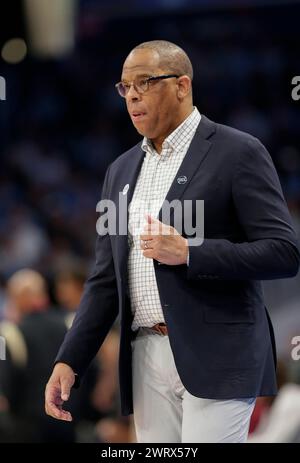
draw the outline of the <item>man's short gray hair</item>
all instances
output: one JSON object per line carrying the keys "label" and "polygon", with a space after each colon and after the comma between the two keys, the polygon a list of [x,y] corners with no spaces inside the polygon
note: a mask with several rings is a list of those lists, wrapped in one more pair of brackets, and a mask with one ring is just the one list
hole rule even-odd
{"label": "man's short gray hair", "polygon": [[175,44],[171,42],[163,40],[154,40],[152,41],[145,42],[136,46],[132,51],[139,49],[148,49],[153,50],[157,52],[160,58],[160,66],[165,68],[167,72],[168,72],[180,75],[186,75],[193,79],[193,68],[190,60],[187,54],[182,48]]}

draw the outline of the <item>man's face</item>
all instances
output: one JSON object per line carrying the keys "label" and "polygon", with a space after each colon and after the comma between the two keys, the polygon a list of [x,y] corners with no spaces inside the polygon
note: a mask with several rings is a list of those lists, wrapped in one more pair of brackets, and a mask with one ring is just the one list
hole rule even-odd
{"label": "man's face", "polygon": [[[126,103],[128,111],[134,126],[140,134],[150,139],[155,140],[168,135],[176,126],[176,122],[178,118],[179,102],[177,94],[178,89],[175,77],[170,79],[154,81],[149,84],[149,88],[147,92],[142,94],[137,92],[132,85],[126,96]],[[154,51],[147,49],[137,49],[128,56],[124,64],[121,80],[124,82],[130,83],[136,79],[169,74],[173,74],[172,70],[161,68],[159,64],[159,55]]]}

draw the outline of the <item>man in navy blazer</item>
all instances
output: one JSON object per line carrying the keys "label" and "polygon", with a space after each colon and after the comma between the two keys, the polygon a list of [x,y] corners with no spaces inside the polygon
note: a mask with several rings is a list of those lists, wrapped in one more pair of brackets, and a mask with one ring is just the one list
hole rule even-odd
{"label": "man in navy blazer", "polygon": [[[121,327],[119,373],[122,414],[127,415],[133,413],[139,442],[241,442],[246,440],[250,417],[256,396],[274,395],[276,391],[275,367],[276,357],[272,326],[264,303],[261,280],[294,277],[300,264],[297,240],[276,172],[270,156],[262,144],[253,136],[211,121],[192,106],[192,68],[186,53],[176,45],[163,41],[152,41],[137,46],[128,56],[123,67],[122,80],[116,87],[125,99],[132,122],[144,140],[116,159],[107,170],[102,192],[102,200],[111,200],[116,206],[116,231],[97,235],[95,267],[86,283],[79,309],[72,327],[66,336],[56,359],[54,370],[46,389],[46,412],[57,419],[72,420],[71,414],[62,408],[63,402],[68,399],[71,387],[77,385],[119,314]],[[129,266],[130,246],[127,233],[129,214],[121,210],[121,200],[131,201],[140,194],[148,194],[163,163],[157,162],[150,181],[145,169],[151,169],[151,160],[165,154],[168,162],[177,159],[178,165],[170,164],[157,185],[165,182],[165,203],[190,201],[193,207],[184,219],[196,222],[196,200],[204,200],[204,239],[176,232],[172,210],[168,222],[164,221],[162,203],[157,218],[152,214],[140,235],[140,248],[134,250],[136,260]],[[145,327],[138,316],[144,298],[138,299],[139,292],[158,291],[160,303],[157,314],[151,310],[144,312]],[[150,262],[156,281],[155,289],[139,286],[139,278],[146,278],[144,274],[135,272],[135,265],[143,265]],[[160,377],[170,368],[169,378]],[[183,149],[176,151],[177,142]]]}

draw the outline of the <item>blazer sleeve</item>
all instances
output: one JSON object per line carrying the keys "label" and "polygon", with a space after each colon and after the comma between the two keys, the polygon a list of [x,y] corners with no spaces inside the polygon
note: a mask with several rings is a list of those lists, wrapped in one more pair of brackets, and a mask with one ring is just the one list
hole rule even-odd
{"label": "blazer sleeve", "polygon": [[[96,257],[94,267],[85,284],[83,293],[78,310],[71,328],[66,335],[54,363],[61,362],[68,364],[77,375],[75,386],[79,384],[80,378],[84,373],[92,359],[96,354],[101,346],[108,332],[112,326],[118,314],[118,300],[116,280],[109,233],[105,235],[97,235],[96,244]],[[102,199],[108,199],[109,172],[108,168],[105,178],[102,191]]]}
{"label": "blazer sleeve", "polygon": [[245,146],[245,151],[241,153],[235,167],[232,184],[232,196],[238,218],[247,238],[246,242],[234,243],[224,239],[204,239],[203,244],[193,246],[193,238],[189,239],[189,265],[187,271],[188,279],[204,279],[208,278],[233,279],[246,279],[263,280],[292,277],[296,275],[298,271],[300,258],[296,235],[293,229],[290,215],[282,192],[281,185],[270,155],[262,144],[257,139],[251,138]]}

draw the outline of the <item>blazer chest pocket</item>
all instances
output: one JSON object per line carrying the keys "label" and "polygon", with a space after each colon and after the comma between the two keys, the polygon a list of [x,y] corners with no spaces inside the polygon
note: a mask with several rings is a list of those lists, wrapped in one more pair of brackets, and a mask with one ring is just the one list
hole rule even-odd
{"label": "blazer chest pocket", "polygon": [[204,319],[206,323],[211,323],[234,324],[252,324],[255,322],[254,309],[250,306],[240,306],[236,305],[228,307],[222,305],[214,306],[205,307],[204,312]]}

